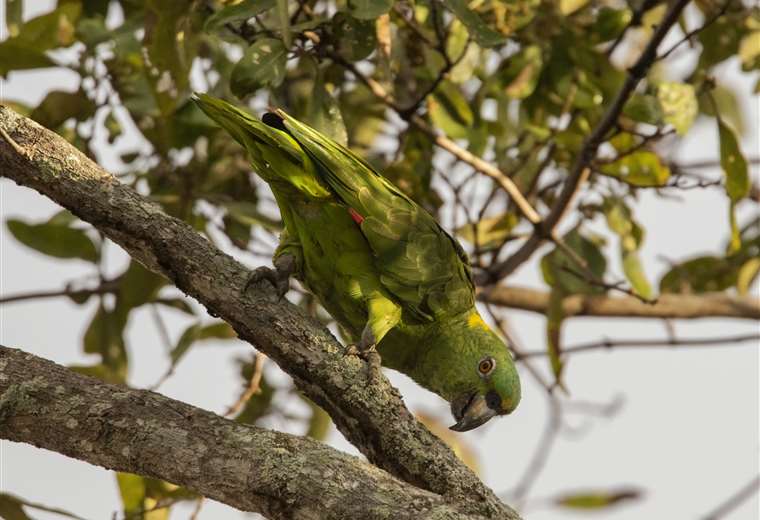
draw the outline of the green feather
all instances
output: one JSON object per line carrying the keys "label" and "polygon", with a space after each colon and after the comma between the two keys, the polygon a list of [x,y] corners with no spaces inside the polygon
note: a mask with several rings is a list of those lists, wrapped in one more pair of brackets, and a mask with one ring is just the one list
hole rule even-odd
{"label": "green feather", "polygon": [[[255,171],[270,184],[281,211],[286,228],[276,255],[289,254],[296,258],[299,278],[339,323],[358,339],[366,329],[372,332],[385,365],[407,374],[423,386],[451,401],[473,393],[497,392],[501,403],[499,413],[510,413],[520,400],[520,385],[514,363],[503,341],[482,320],[475,309],[474,286],[467,257],[460,245],[424,210],[353,152],[279,110],[265,117],[266,124],[223,101],[201,94],[194,99],[201,108],[248,150]],[[478,365],[485,358],[493,359],[496,367],[491,375],[478,374]]]}

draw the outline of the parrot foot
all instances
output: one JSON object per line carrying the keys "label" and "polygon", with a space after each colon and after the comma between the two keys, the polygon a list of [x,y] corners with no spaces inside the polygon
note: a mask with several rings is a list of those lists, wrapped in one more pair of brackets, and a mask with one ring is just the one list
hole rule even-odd
{"label": "parrot foot", "polygon": [[381,375],[381,357],[376,348],[376,343],[374,339],[374,335],[369,328],[365,328],[360,341],[358,344],[351,344],[347,346],[344,355],[350,355],[359,357],[368,363],[368,377],[370,384],[375,384],[379,382]]}
{"label": "parrot foot", "polygon": [[278,300],[281,300],[289,290],[289,280],[295,268],[295,259],[290,255],[282,255],[276,259],[274,263],[275,267],[274,269],[264,266],[258,267],[251,272],[242,292],[247,292],[251,286],[266,280],[275,288],[278,296]]}

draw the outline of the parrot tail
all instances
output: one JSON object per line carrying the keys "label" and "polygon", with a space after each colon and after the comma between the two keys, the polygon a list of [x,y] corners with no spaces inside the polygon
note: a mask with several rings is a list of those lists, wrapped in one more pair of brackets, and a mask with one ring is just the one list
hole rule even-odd
{"label": "parrot tail", "polygon": [[191,97],[203,112],[223,128],[248,151],[254,169],[262,179],[268,183],[275,191],[284,192],[295,189],[311,198],[321,199],[332,197],[332,193],[320,178],[317,173],[315,164],[296,141],[286,132],[282,118],[273,112],[267,112],[260,121],[248,113],[221,99],[197,92]]}

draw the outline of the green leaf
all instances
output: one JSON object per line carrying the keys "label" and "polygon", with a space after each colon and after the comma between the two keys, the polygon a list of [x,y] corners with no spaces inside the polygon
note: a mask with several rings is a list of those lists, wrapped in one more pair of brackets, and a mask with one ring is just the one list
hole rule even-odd
{"label": "green leaf", "polygon": [[659,125],[662,121],[664,116],[661,104],[655,96],[636,93],[632,95],[628,102],[624,105],[623,112],[624,115],[636,121],[654,125]]}
{"label": "green leaf", "polygon": [[536,45],[531,45],[525,47],[515,55],[507,59],[508,64],[499,75],[499,79],[507,96],[513,99],[523,99],[531,95],[534,91],[537,85],[541,72],[543,64],[542,53],[541,49]]}
{"label": "green leaf", "polygon": [[611,198],[606,198],[603,203],[603,208],[607,222],[609,228],[620,237],[620,254],[624,273],[634,289],[641,296],[648,299],[653,297],[653,290],[646,277],[638,253],[638,251],[643,241],[644,230],[633,219],[629,208],[621,199]]}
{"label": "green leaf", "polygon": [[618,504],[623,501],[627,501],[640,499],[642,495],[641,491],[637,489],[622,489],[614,491],[593,491],[581,493],[568,494],[558,498],[554,501],[558,506],[571,509],[594,510],[606,508]]}
{"label": "green leaf", "polygon": [[624,249],[621,251],[623,270],[626,277],[637,294],[644,298],[649,299],[653,298],[653,289],[644,272],[642,263],[637,251],[627,251]]}
{"label": "green leaf", "polygon": [[276,5],[276,0],[245,0],[234,5],[227,6],[216,12],[207,19],[204,25],[204,31],[211,32],[229,23],[247,20],[272,8]]}
{"label": "green leaf", "polygon": [[324,81],[323,73],[320,69],[318,73],[313,86],[312,94],[308,101],[308,107],[306,121],[312,127],[347,147],[348,140],[347,133],[339,105],[336,100],[328,91]]}
{"label": "green leaf", "polygon": [[337,53],[345,59],[351,62],[359,61],[368,57],[375,49],[377,45],[377,40],[374,21],[364,20],[360,20],[341,12],[337,12],[331,21],[331,29],[330,36]]}
{"label": "green leaf", "polygon": [[41,253],[58,258],[77,258],[93,262],[98,262],[99,255],[94,244],[84,231],[71,228],[66,225],[60,225],[47,223],[41,224],[30,224],[14,219],[7,219],[6,224],[12,235],[21,243]]}
{"label": "green leaf", "polygon": [[562,15],[567,16],[575,12],[583,7],[587,4],[589,0],[559,0],[559,10]]}
{"label": "green leaf", "polygon": [[198,331],[198,340],[213,339],[237,339],[237,334],[231,326],[225,322],[221,321],[203,327]]}
{"label": "green leaf", "polygon": [[170,353],[170,357],[172,366],[176,366],[193,345],[197,341],[212,339],[236,339],[237,335],[230,325],[225,322],[218,322],[203,327],[199,322],[188,327],[183,333]]}
{"label": "green leaf", "polygon": [[128,268],[121,277],[119,287],[119,307],[121,312],[127,313],[132,309],[154,300],[161,287],[166,284],[166,279],[160,275],[156,274],[142,266],[139,262],[132,260]]}
{"label": "green leaf", "polygon": [[69,365],[68,368],[73,371],[87,376],[96,378],[105,382],[115,384],[120,384],[124,382],[124,378],[117,374],[112,369],[101,363],[91,365]]}
{"label": "green leaf", "polygon": [[673,267],[660,281],[660,293],[698,293],[722,291],[736,284],[737,275],[735,267],[724,258],[709,256],[704,256],[689,260]]}
{"label": "green leaf", "polygon": [[[582,269],[562,250],[556,248],[543,257],[540,264],[543,277],[548,285],[559,288],[567,294],[598,294],[604,292],[604,288],[588,283],[584,278]],[[575,228],[563,237],[564,243],[586,262],[589,270],[596,279],[603,279],[606,271],[607,262],[599,247],[601,239],[597,237],[591,238],[583,235]]]}
{"label": "green leaf", "polygon": [[0,493],[0,518],[7,520],[32,520],[26,513],[23,508],[23,504],[17,498],[5,493]]}
{"label": "green leaf", "polygon": [[455,233],[462,239],[482,249],[487,249],[493,247],[498,247],[510,234],[512,230],[519,222],[519,218],[513,213],[506,213],[493,217],[485,217],[472,224],[465,225],[455,230]]}
{"label": "green leaf", "polygon": [[258,89],[266,86],[271,87],[278,87],[285,78],[287,57],[287,51],[281,40],[270,38],[264,38],[256,41],[246,50],[242,58],[233,68],[230,81],[230,87],[235,95],[242,98],[255,93]]}
{"label": "green leaf", "polygon": [[551,369],[557,385],[566,390],[562,381],[562,375],[564,363],[562,359],[562,347],[561,338],[562,327],[565,317],[563,302],[566,293],[558,286],[553,286],[550,294],[546,317],[547,317],[546,324],[547,350]]}
{"label": "green leaf", "polygon": [[670,169],[662,163],[658,155],[653,152],[647,151],[639,151],[624,156],[620,160],[601,166],[601,172],[605,174],[619,179],[631,185],[643,187],[656,187],[665,185],[670,176]]}
{"label": "green leaf", "polygon": [[29,502],[17,496],[6,493],[0,493],[0,518],[7,520],[32,520],[26,514],[23,508],[25,506],[29,508],[50,513],[67,518],[78,520],[83,520],[82,518],[67,511],[57,508],[49,507],[42,504]]}
{"label": "green leaf", "polygon": [[68,46],[75,42],[75,26],[80,15],[82,7],[81,2],[60,2],[58,7],[54,10],[25,22],[21,27],[17,36],[5,42],[14,42],[22,47],[27,47],[41,52],[63,46]]}
{"label": "green leaf", "polygon": [[116,477],[125,515],[131,515],[138,514],[143,508],[143,501],[145,497],[146,490],[145,481],[141,476],[129,473],[117,472]]}
{"label": "green leaf", "polygon": [[693,123],[698,113],[698,104],[693,85],[678,83],[666,82],[658,85],[657,90],[657,98],[663,113],[663,118],[665,122],[671,124],[679,135],[684,136]]}
{"label": "green leaf", "polygon": [[189,315],[194,316],[195,314],[194,310],[189,304],[185,298],[160,298],[155,300],[155,303],[169,308],[174,309]]}
{"label": "green leaf", "polygon": [[735,135],[731,128],[729,127],[718,118],[718,125],[720,144],[720,156],[721,166],[724,172],[726,180],[725,185],[727,194],[732,202],[736,202],[743,198],[749,193],[750,185],[750,181],[748,173],[747,163],[742,153]]}
{"label": "green leaf", "polygon": [[197,323],[188,327],[183,333],[170,353],[170,357],[172,366],[176,365],[188,351],[194,342],[198,339],[201,329],[201,325]]}
{"label": "green leaf", "polygon": [[[259,383],[259,393],[253,395],[245,404],[243,408],[235,418],[235,421],[247,424],[254,424],[259,419],[267,415],[270,411],[273,398],[275,394],[275,388],[267,381],[266,372],[264,372]],[[243,388],[247,388],[253,375],[254,367],[254,363],[240,360],[240,375]]]}
{"label": "green leaf", "polygon": [[290,18],[288,6],[288,0],[276,0],[276,12],[282,39],[286,48],[290,47],[292,42],[291,35]]}
{"label": "green leaf", "polygon": [[753,31],[745,36],[741,41],[739,47],[739,57],[742,62],[742,70],[748,71],[760,68],[760,31]]}
{"label": "green leaf", "polygon": [[369,20],[374,20],[389,11],[393,4],[393,0],[348,0],[348,5],[352,16],[358,19]]}
{"label": "green leaf", "polygon": [[126,320],[123,315],[100,305],[85,332],[83,340],[84,352],[90,354],[100,354],[103,362],[112,372],[122,378],[126,378],[127,354],[123,336]]}
{"label": "green leaf", "polygon": [[478,44],[483,47],[491,47],[505,43],[507,41],[507,37],[488,26],[475,10],[470,9],[467,0],[444,0],[444,5],[455,14],[455,15],[467,28],[470,33]]}
{"label": "green leaf", "polygon": [[6,36],[10,38],[16,37],[20,31],[23,20],[22,16],[23,12],[23,0],[7,0],[6,5],[6,25],[7,31]]}
{"label": "green leaf", "polygon": [[96,104],[88,98],[84,91],[80,90],[75,92],[53,91],[49,92],[40,104],[31,112],[30,117],[43,126],[51,129],[55,129],[69,119],[74,118],[79,121],[85,121],[94,115],[96,110]]}
{"label": "green leaf", "polygon": [[5,77],[11,71],[53,67],[58,65],[43,52],[18,42],[14,39],[10,39],[0,43],[0,77]]}
{"label": "green leaf", "polygon": [[592,28],[593,33],[599,43],[609,41],[615,38],[627,27],[631,20],[632,16],[632,12],[630,8],[618,9],[614,9],[604,5],[598,12],[596,21]]}
{"label": "green leaf", "polygon": [[439,128],[448,136],[452,138],[467,138],[468,130],[474,122],[474,115],[468,101],[456,85],[447,81],[443,81],[432,95],[427,98],[428,110],[433,124]]}
{"label": "green leaf", "polygon": [[737,292],[743,296],[747,295],[752,284],[757,278],[760,273],[760,258],[751,258],[744,263],[740,268],[738,272],[736,283]]}
{"label": "green leaf", "polygon": [[741,236],[736,215],[736,202],[732,200],[729,205],[729,213],[730,235],[728,250],[729,254],[739,251],[741,247]]}

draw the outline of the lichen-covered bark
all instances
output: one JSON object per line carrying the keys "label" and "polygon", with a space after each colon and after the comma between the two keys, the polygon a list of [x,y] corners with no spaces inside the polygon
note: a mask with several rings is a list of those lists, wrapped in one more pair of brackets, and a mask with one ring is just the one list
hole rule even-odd
{"label": "lichen-covered bark", "polygon": [[168,277],[179,288],[205,305],[210,314],[220,317],[232,325],[240,337],[263,351],[291,375],[299,388],[328,412],[341,432],[375,464],[401,479],[442,496],[462,512],[479,514],[492,518],[518,518],[517,514],[504,504],[437,438],[415,420],[404,406],[399,394],[384,378],[376,385],[368,386],[365,365],[359,359],[343,357],[341,347],[331,335],[292,304],[278,301],[271,287],[261,286],[257,295],[241,292],[249,272],[244,266],[220,250],[186,224],[163,213],[160,208],[114,178],[60,137],[6,107],[0,106],[0,127],[18,146],[0,138],[0,174],[40,192],[99,229],[147,267]]}
{"label": "lichen-covered bark", "polygon": [[368,463],[314,440],[237,423],[155,393],[103,383],[17,349],[0,347],[0,438],[33,444],[111,469],[136,473],[170,481],[243,510],[259,512],[273,519],[413,519],[484,518],[459,513],[440,496],[409,485]]}

